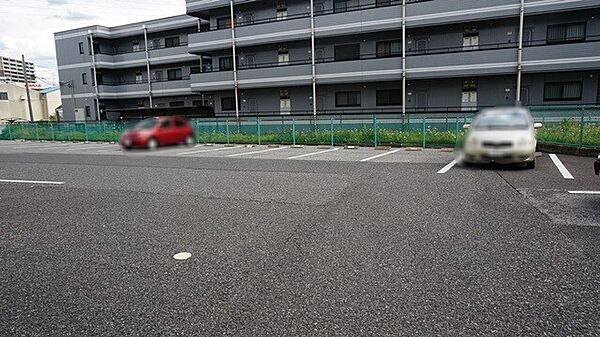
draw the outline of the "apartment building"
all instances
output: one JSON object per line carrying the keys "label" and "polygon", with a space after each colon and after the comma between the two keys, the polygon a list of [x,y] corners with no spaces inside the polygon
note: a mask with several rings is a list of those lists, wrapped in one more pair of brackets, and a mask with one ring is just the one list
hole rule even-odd
{"label": "apartment building", "polygon": [[95,26],[55,34],[61,83],[72,83],[71,91],[63,89],[63,106],[67,120],[72,109],[85,107],[89,119],[130,117],[137,111],[148,114],[169,110],[196,113],[209,109],[219,116],[355,113],[398,113],[477,110],[482,107],[509,105],[519,102],[525,105],[600,104],[600,3],[596,0],[281,0],[255,1],[187,0],[187,15],[142,23],[111,28]]}
{"label": "apartment building", "polygon": [[[25,83],[25,78],[23,70],[24,66],[22,60],[16,59],[0,56],[0,77],[3,81],[19,83]],[[35,83],[36,81],[35,69],[34,64],[29,62],[25,62],[25,74],[27,75],[27,79],[29,83]]]}

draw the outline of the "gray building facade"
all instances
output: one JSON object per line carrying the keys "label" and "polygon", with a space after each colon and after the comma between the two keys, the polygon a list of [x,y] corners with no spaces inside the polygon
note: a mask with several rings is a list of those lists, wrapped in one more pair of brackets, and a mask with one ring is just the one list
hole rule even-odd
{"label": "gray building facade", "polygon": [[187,15],[110,28],[94,26],[55,34],[60,79],[63,86],[63,105],[66,119],[74,119],[74,108],[85,109],[87,119],[116,119],[139,110],[147,114],[169,108],[211,108],[216,115],[264,115],[446,111],[472,111],[481,107],[511,105],[520,102],[525,105],[600,104],[600,3],[596,0],[314,0],[229,1],[221,0],[187,0]]}

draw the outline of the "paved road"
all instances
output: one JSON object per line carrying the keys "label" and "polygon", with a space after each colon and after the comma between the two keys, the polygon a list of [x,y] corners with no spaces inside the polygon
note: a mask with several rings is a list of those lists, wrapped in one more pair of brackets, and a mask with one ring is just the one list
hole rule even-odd
{"label": "paved road", "polygon": [[[592,174],[592,159],[560,155],[556,157],[574,179],[566,179],[548,153],[540,156],[536,170],[488,166],[467,168],[449,165],[454,154],[433,150],[417,152],[304,148],[222,147],[171,148],[153,153],[123,153],[113,144],[0,143],[0,336],[326,336],[519,335],[594,336],[600,334],[600,244],[600,195],[568,193],[572,191],[600,191],[600,179]],[[172,256],[183,251],[193,254],[187,261],[175,261]]]}

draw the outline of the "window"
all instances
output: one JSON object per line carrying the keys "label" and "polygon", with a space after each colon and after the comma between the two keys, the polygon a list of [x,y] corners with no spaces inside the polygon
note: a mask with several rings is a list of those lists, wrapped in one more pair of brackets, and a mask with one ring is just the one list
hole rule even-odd
{"label": "window", "polygon": [[547,43],[555,43],[576,42],[585,40],[586,30],[586,22],[581,22],[579,23],[572,23],[568,24],[552,25],[548,26],[547,31]]}
{"label": "window", "polygon": [[231,23],[231,19],[228,15],[227,17],[222,17],[217,19],[217,27],[218,29],[222,29],[231,28],[232,27]]}
{"label": "window", "polygon": [[359,0],[334,0],[334,13],[343,12],[359,9]]}
{"label": "window", "polygon": [[376,0],[376,7],[390,6],[391,4],[391,0]]}
{"label": "window", "polygon": [[143,75],[141,71],[137,71],[139,72],[136,72],[135,77],[135,82],[138,83],[142,83],[143,81]]}
{"label": "window", "polygon": [[86,118],[91,118],[91,110],[90,106],[85,106],[85,114]]}
{"label": "window", "polygon": [[392,41],[382,41],[376,43],[376,57],[386,57],[398,55],[402,54],[402,40],[394,40]]}
{"label": "window", "polygon": [[244,13],[242,17],[243,19],[243,24],[246,25],[250,25],[254,23],[254,14],[250,12],[246,13]]}
{"label": "window", "polygon": [[291,101],[288,90],[281,90],[280,93],[280,113],[283,114],[289,114],[291,111]]}
{"label": "window", "polygon": [[159,81],[159,82],[163,80],[163,71],[155,71],[154,74],[153,78],[155,81]]}
{"label": "window", "polygon": [[0,100],[6,100],[10,99],[8,97],[8,93],[6,92],[0,92]]}
{"label": "window", "polygon": [[477,106],[477,81],[475,80],[465,80],[463,83],[462,96],[461,103],[462,101],[462,106],[468,106],[470,107]]}
{"label": "window", "polygon": [[286,49],[285,51],[279,51],[278,54],[278,61],[279,65],[284,65],[288,64],[289,60],[289,53]]}
{"label": "window", "polygon": [[144,100],[138,100],[137,103],[138,108],[143,108],[145,107]]}
{"label": "window", "polygon": [[352,91],[350,92],[337,92],[336,95],[336,107],[347,107],[360,106],[361,104],[361,95],[360,91]]}
{"label": "window", "polygon": [[103,83],[103,74],[101,72],[97,72],[96,77],[97,77],[97,81],[95,82],[99,85],[102,85]]}
{"label": "window", "polygon": [[182,69],[170,69],[172,70],[168,70],[167,73],[168,81],[181,80],[182,78]]}
{"label": "window", "polygon": [[87,79],[87,73],[82,73],[82,84],[86,85],[88,84]]}
{"label": "window", "polygon": [[166,119],[162,121],[160,125],[160,128],[166,129],[171,127],[171,123],[170,120]]}
{"label": "window", "polygon": [[152,42],[152,49],[159,49],[161,46],[160,39],[154,39]]}
{"label": "window", "polygon": [[140,45],[138,41],[137,40],[133,40],[132,42],[132,46],[133,52],[139,52],[140,50]]}
{"label": "window", "polygon": [[165,46],[166,48],[170,48],[180,46],[180,39],[178,35],[177,37],[175,37],[165,38]]}
{"label": "window", "polygon": [[582,97],[582,81],[576,82],[561,82],[545,83],[544,92],[544,101],[555,101],[576,100],[580,100]]}
{"label": "window", "polygon": [[221,100],[221,105],[222,111],[228,111],[235,110],[235,98],[233,97],[222,97]]}
{"label": "window", "polygon": [[186,126],[186,122],[182,119],[180,118],[176,118],[175,121],[175,127],[178,128],[182,128]]}
{"label": "window", "polygon": [[376,95],[376,105],[379,106],[398,105],[402,105],[402,93],[401,89],[391,89],[389,90],[377,90]]}
{"label": "window", "polygon": [[317,14],[321,14],[325,11],[325,7],[323,2],[314,2],[314,13]]}
{"label": "window", "polygon": [[79,42],[79,52],[82,56],[85,52],[84,48],[84,44],[83,42]]}
{"label": "window", "polygon": [[474,24],[470,24],[465,26],[463,34],[463,50],[477,50],[479,45],[479,32],[478,25]]}
{"label": "window", "polygon": [[174,102],[170,102],[169,105],[171,107],[183,107],[185,105],[184,101],[176,101]]}
{"label": "window", "polygon": [[356,60],[360,58],[360,44],[354,44],[350,45],[343,45],[334,47],[334,57],[335,61]]}
{"label": "window", "polygon": [[219,60],[219,70],[222,71],[233,70],[233,58],[232,56],[229,56],[225,57],[220,57]]}
{"label": "window", "polygon": [[285,20],[287,17],[288,12],[287,9],[277,9],[276,16],[276,20]]}
{"label": "window", "polygon": [[201,67],[199,66],[194,66],[190,67],[190,73],[192,74],[196,74],[201,73]]}
{"label": "window", "polygon": [[252,68],[256,66],[256,65],[255,61],[256,57],[255,55],[247,55],[246,58],[246,64],[247,68]]}

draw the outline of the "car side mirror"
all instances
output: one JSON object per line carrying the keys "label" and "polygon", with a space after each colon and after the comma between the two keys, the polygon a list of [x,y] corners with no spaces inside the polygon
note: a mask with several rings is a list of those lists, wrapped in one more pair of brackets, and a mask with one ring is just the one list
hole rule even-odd
{"label": "car side mirror", "polygon": [[534,127],[535,129],[539,129],[543,127],[543,124],[541,123],[534,123]]}
{"label": "car side mirror", "polygon": [[469,124],[464,124],[463,127],[463,129],[467,130],[468,129],[469,129],[471,125]]}

